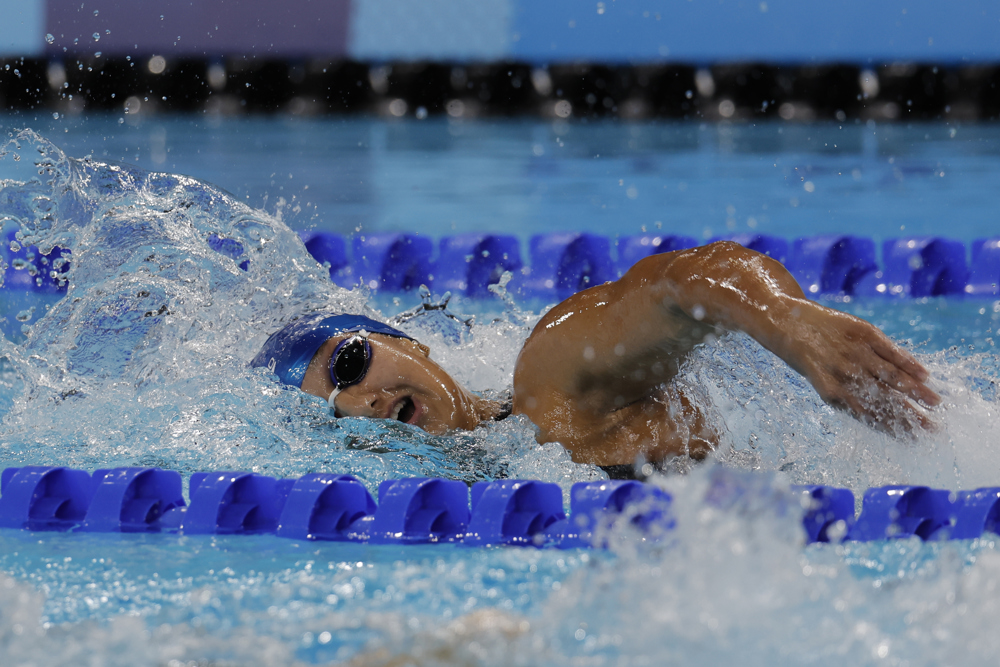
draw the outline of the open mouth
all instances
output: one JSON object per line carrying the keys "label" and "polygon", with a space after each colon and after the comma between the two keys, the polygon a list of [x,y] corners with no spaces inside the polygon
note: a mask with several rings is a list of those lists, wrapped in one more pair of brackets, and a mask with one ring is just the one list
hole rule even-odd
{"label": "open mouth", "polygon": [[405,397],[396,405],[390,418],[407,423],[409,423],[416,413],[416,406],[411,397]]}

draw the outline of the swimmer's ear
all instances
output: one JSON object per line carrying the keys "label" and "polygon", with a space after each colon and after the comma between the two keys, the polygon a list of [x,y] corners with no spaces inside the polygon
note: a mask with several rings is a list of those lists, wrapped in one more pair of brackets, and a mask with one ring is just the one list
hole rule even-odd
{"label": "swimmer's ear", "polygon": [[425,357],[429,357],[430,351],[429,347],[424,344],[414,341],[418,347]]}

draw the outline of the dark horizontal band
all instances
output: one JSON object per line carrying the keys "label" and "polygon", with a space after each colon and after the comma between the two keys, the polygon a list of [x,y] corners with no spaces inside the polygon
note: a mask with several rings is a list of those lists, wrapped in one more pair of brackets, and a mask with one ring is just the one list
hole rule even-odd
{"label": "dark horizontal band", "polygon": [[685,63],[630,65],[586,64],[555,64],[545,67],[517,61],[458,65],[439,62],[373,64],[359,61],[319,59],[177,58],[147,55],[139,56],[0,59],[0,109],[49,109],[60,112],[104,111],[145,114],[161,112],[203,112],[224,114],[285,113],[296,115],[373,114],[388,117],[427,117],[533,116],[555,118],[661,118],[717,120],[770,118],[793,121],[838,120],[992,119],[1000,116],[1000,64],[945,64],[923,63],[786,65],[741,63],[700,66]]}

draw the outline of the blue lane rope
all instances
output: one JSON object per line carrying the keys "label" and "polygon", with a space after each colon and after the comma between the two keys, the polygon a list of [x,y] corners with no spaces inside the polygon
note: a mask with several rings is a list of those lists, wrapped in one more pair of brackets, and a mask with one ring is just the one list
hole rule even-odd
{"label": "blue lane rope", "polygon": [[[331,280],[344,287],[362,283],[373,289],[400,291],[426,284],[439,292],[450,291],[472,297],[486,296],[505,270],[513,274],[507,290],[524,297],[565,298],[576,291],[620,277],[638,260],[650,255],[698,246],[700,242],[689,236],[644,234],[613,239],[596,234],[571,232],[534,235],[528,240],[530,263],[522,262],[518,237],[507,235],[471,234],[443,237],[435,261],[431,261],[435,245],[426,237],[400,233],[372,234],[346,239],[334,234],[320,232],[301,235],[312,257],[329,268]],[[849,235],[830,235],[798,238],[792,241],[762,234],[739,234],[710,240],[730,240],[784,263],[809,295],[929,297],[963,295],[995,296],[1000,293],[1000,239],[978,239],[971,244],[971,263],[967,258],[968,250],[962,242],[939,237],[911,237],[886,239],[881,246],[882,266],[877,262],[875,240]]]}
{"label": "blue lane rope", "polygon": [[[614,239],[596,234],[572,232],[533,235],[528,242],[530,263],[522,261],[520,240],[513,235],[467,234],[441,237],[435,256],[435,244],[428,237],[403,233],[366,234],[347,239],[334,233],[301,233],[304,244],[316,261],[328,268],[332,282],[348,288],[359,284],[391,292],[405,291],[425,285],[441,293],[448,291],[474,298],[486,297],[505,271],[512,274],[507,291],[526,298],[562,299],[582,289],[617,278],[637,261],[649,255],[697,246],[700,242],[688,236],[645,234]],[[879,296],[922,297],[967,295],[993,297],[1000,294],[1000,238],[976,239],[968,249],[963,242],[940,237],[910,237],[886,239],[881,245],[881,265],[876,258],[876,243],[872,239],[847,235],[805,237],[791,240],[760,234],[743,234],[709,240],[731,240],[783,262],[809,296],[875,297]],[[4,243],[0,254],[7,262],[4,288],[52,292],[66,289],[63,275],[69,268],[70,252],[58,248],[48,256],[42,256],[34,246],[13,251]],[[214,250],[234,260],[240,268],[247,271],[252,260],[241,242],[210,233],[205,241]],[[32,256],[36,271],[26,271]]]}
{"label": "blue lane rope", "polygon": [[[601,526],[622,515],[649,539],[657,539],[675,527],[670,494],[655,486],[635,481],[580,482],[572,486],[570,516],[564,513],[561,488],[556,484],[529,480],[503,480],[476,483],[470,488],[462,481],[433,478],[412,478],[382,481],[378,489],[378,504],[360,481],[351,475],[311,473],[297,479],[279,479],[251,472],[196,472],[189,478],[189,505],[183,499],[181,475],[176,471],[136,467],[84,471],[63,467],[28,466],[5,469],[0,477],[0,527],[38,531],[139,532],[230,535],[271,534],[288,539],[364,542],[375,544],[456,543],[472,546],[504,545],[567,548],[593,547]],[[801,494],[806,542],[867,541],[918,537],[923,540],[972,539],[1000,530],[1000,486],[953,493],[923,486],[888,486],[870,489],[864,494],[861,514],[855,517],[855,498],[850,490],[824,486],[794,486],[793,493]]]}

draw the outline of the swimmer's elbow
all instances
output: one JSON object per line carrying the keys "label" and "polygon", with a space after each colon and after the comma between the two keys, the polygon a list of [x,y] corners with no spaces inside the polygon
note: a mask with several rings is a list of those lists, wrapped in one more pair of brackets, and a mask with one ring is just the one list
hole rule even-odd
{"label": "swimmer's elbow", "polygon": [[801,296],[801,291],[796,281],[780,262],[734,242],[723,240],[697,247],[648,257],[635,264],[625,276],[631,281],[641,281],[664,293],[658,297],[670,296],[683,301],[683,296],[697,294],[700,298],[707,292],[720,290],[741,291],[754,289],[756,283],[765,283],[773,290],[787,293],[793,296]]}

